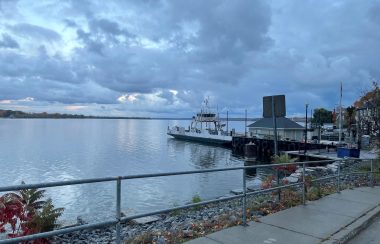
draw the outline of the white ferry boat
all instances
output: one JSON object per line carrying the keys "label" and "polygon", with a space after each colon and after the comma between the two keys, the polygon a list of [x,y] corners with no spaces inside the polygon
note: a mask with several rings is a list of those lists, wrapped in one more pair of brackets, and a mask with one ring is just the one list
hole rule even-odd
{"label": "white ferry boat", "polygon": [[211,110],[208,106],[208,100],[206,99],[203,103],[203,105],[200,112],[193,116],[191,124],[188,128],[176,126],[168,129],[167,134],[174,137],[174,138],[199,142],[206,143],[218,144],[226,146],[230,146],[232,142],[232,137],[227,131],[223,130],[224,125],[220,120],[216,113]]}

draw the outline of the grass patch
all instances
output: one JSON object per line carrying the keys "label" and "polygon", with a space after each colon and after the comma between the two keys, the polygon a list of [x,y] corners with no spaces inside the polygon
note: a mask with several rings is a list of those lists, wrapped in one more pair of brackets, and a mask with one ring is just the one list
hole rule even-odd
{"label": "grass patch", "polygon": [[[202,202],[202,201],[201,197],[197,194],[193,196],[192,199],[192,203],[198,203]],[[201,208],[201,206],[197,206],[193,207],[193,210],[200,210]]]}
{"label": "grass patch", "polygon": [[[181,210],[177,209],[178,210],[174,210],[170,212],[170,216],[177,216],[181,214]],[[173,208],[178,207],[179,207],[179,204],[177,203],[173,203]]]}
{"label": "grass patch", "polygon": [[198,203],[202,201],[202,200],[199,195],[194,195],[192,198],[192,203]]}

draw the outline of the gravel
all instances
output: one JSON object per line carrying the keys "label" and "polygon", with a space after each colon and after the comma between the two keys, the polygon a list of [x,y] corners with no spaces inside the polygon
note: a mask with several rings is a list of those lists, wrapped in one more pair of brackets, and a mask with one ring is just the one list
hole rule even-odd
{"label": "gravel", "polygon": [[[217,222],[222,216],[226,217],[229,222],[238,222],[241,218],[241,214],[242,208],[241,199],[236,199],[208,205],[200,209],[196,208],[192,208],[171,213],[159,215],[157,221],[147,224],[135,224],[131,222],[123,223],[121,232],[124,243],[139,243],[131,241],[136,237],[140,236],[147,232],[159,233],[156,235],[146,235],[145,243],[156,243],[163,244],[168,243],[161,233],[167,232],[176,233],[181,232],[182,236],[190,238],[194,236],[194,232],[192,228],[194,223],[208,222],[213,223]],[[53,243],[114,243],[116,239],[116,226],[92,230],[80,231],[58,236],[51,239]],[[367,174],[360,174],[344,175],[351,171],[360,170],[361,164],[353,160],[349,160],[341,167],[341,185],[349,187],[369,185],[369,178]],[[306,174],[315,178],[330,176],[337,173],[337,169],[338,163],[334,163],[323,167],[307,167]],[[270,203],[270,193],[257,195],[248,197],[248,202],[252,203],[256,202],[260,202],[267,197],[266,203]],[[326,185],[332,185],[336,184],[336,179],[330,179],[320,183]],[[252,211],[251,214],[258,217],[264,214],[259,211]],[[86,221],[78,216],[78,224],[82,224]],[[300,174],[293,174],[292,177],[299,175],[299,182],[303,181]],[[295,172],[302,172],[300,169]],[[301,190],[300,186],[297,190]]]}

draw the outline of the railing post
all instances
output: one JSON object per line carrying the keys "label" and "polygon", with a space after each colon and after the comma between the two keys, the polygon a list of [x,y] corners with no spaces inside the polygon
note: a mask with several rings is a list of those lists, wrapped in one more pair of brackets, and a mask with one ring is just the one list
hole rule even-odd
{"label": "railing post", "polygon": [[116,187],[117,185],[116,192],[116,218],[118,222],[116,225],[116,243],[119,244],[121,243],[121,225],[120,221],[121,217],[121,177],[119,176],[117,180],[117,182]]}
{"label": "railing post", "polygon": [[243,197],[242,201],[243,199],[242,216],[242,224],[243,226],[247,226],[247,219],[246,212],[247,214],[246,201],[246,170],[244,167],[243,172]]}
{"label": "railing post", "polygon": [[370,164],[371,168],[371,172],[370,176],[371,174],[371,180],[370,178],[371,182],[371,187],[374,187],[374,176],[373,163],[373,159],[371,159],[371,166]]}
{"label": "railing post", "polygon": [[304,206],[306,203],[306,198],[305,194],[306,192],[305,177],[305,163],[303,163],[303,169],[302,173],[303,172],[302,174],[303,178],[302,176],[303,180],[303,184],[302,187],[303,185],[302,198],[302,202]]}
{"label": "railing post", "polygon": [[337,178],[338,176],[337,183],[337,192],[340,193],[340,189],[341,191],[340,186],[340,172],[341,162],[339,159],[338,164],[338,174]]}
{"label": "railing post", "polygon": [[[277,186],[280,186],[280,178],[279,171],[280,170],[276,169],[276,176]],[[278,197],[278,202],[282,201],[281,200],[281,190],[279,190],[281,189],[277,190],[277,195],[278,193],[277,199]]]}

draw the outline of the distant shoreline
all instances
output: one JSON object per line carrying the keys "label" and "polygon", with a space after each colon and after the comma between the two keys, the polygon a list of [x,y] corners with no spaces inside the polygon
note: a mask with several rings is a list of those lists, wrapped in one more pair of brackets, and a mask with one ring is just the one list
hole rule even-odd
{"label": "distant shoreline", "polygon": [[[0,117],[0,119],[101,119],[122,120],[170,120],[192,120],[192,118],[155,118],[135,117],[107,117],[89,116],[86,116],[82,117]],[[241,121],[242,122],[246,120],[243,118],[229,118],[228,121]],[[256,118],[247,118],[247,121],[254,121],[259,120]],[[224,118],[220,118],[220,120],[225,121],[228,119]]]}
{"label": "distant shoreline", "polygon": [[[74,114],[47,113],[46,112],[38,113],[28,113],[20,111],[8,110],[4,110],[0,109],[0,118],[9,119],[128,119],[151,120],[190,120],[193,118],[183,118],[165,117],[161,118],[147,117],[135,117],[113,116],[89,116]],[[245,118],[229,118],[228,121],[245,121]],[[257,120],[257,118],[247,118],[247,121],[253,121]],[[219,118],[222,120],[226,121],[226,118]]]}

